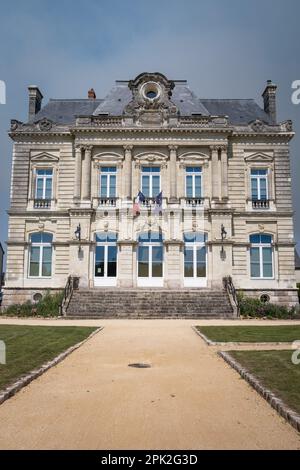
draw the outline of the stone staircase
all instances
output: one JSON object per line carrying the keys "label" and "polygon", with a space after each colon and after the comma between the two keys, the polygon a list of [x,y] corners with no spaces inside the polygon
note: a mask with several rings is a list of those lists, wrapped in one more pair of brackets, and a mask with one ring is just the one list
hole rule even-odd
{"label": "stone staircase", "polygon": [[233,310],[228,296],[225,290],[197,289],[180,289],[176,290],[158,289],[131,289],[109,288],[99,288],[97,289],[86,289],[74,290],[73,294],[66,313],[67,318],[81,318],[85,319],[100,318],[129,318],[136,319],[183,318],[187,319],[206,318],[229,318],[234,316]]}

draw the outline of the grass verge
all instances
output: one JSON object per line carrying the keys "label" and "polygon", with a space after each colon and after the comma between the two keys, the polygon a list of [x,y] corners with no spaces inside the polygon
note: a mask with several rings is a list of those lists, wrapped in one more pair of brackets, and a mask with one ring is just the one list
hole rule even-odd
{"label": "grass verge", "polygon": [[300,339],[300,325],[280,325],[276,326],[270,326],[200,326],[202,327],[197,326],[198,331],[204,334],[209,340],[216,342],[248,342],[252,343],[271,342],[292,342]]}
{"label": "grass verge", "polygon": [[279,398],[283,400],[285,404],[300,414],[300,365],[293,364],[291,359],[292,351],[281,350],[277,351],[230,351],[230,355],[258,379],[262,385],[274,393]]}
{"label": "grass verge", "polygon": [[0,340],[5,341],[6,351],[6,364],[0,364],[0,390],[13,383],[19,378],[34,369],[53,359],[65,350],[88,337],[97,328],[89,327],[59,326],[59,327],[42,326],[0,325]]}

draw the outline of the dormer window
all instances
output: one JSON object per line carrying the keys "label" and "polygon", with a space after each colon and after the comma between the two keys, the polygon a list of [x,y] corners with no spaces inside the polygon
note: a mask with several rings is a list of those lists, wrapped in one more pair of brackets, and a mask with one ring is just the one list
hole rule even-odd
{"label": "dormer window", "polygon": [[161,93],[161,89],[159,85],[155,82],[148,82],[143,85],[141,90],[142,94],[143,97],[148,100],[153,101],[159,97]]}

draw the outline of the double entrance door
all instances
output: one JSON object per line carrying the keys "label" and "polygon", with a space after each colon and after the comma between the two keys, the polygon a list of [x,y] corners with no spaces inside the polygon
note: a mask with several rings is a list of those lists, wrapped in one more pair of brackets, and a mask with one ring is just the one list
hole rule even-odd
{"label": "double entrance door", "polygon": [[138,241],[137,266],[137,285],[140,287],[163,287],[163,245],[162,234],[159,232],[149,232],[140,233]]}
{"label": "double entrance door", "polygon": [[117,282],[117,234],[112,232],[104,232],[96,235],[95,263],[94,282],[94,286],[116,286]]}

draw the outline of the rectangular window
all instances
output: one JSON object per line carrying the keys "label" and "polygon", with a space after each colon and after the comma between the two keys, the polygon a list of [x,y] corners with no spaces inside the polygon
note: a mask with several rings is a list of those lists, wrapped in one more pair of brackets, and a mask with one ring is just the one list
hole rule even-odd
{"label": "rectangular window", "polygon": [[189,198],[201,198],[202,196],[202,168],[200,167],[186,167],[186,197]]}
{"label": "rectangular window", "polygon": [[268,170],[266,169],[252,169],[251,172],[251,192],[252,200],[267,200],[268,198]]}
{"label": "rectangular window", "polygon": [[149,197],[151,198],[157,196],[160,192],[161,191],[160,186],[160,167],[149,167],[143,166],[142,169],[142,193],[143,193],[145,197]]}
{"label": "rectangular window", "polygon": [[116,167],[112,166],[110,167],[101,167],[100,174],[100,197],[103,198],[112,198],[116,197],[116,171],[117,171]]}
{"label": "rectangular window", "polygon": [[53,175],[53,170],[51,169],[37,169],[36,172],[36,183],[35,198],[37,199],[48,200],[52,199],[52,195]]}

